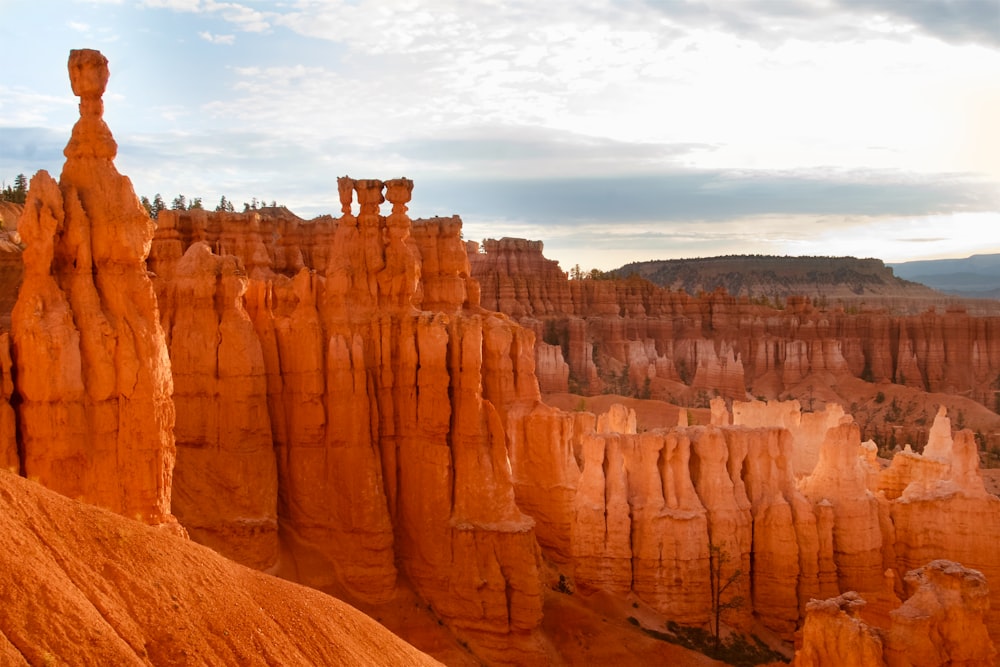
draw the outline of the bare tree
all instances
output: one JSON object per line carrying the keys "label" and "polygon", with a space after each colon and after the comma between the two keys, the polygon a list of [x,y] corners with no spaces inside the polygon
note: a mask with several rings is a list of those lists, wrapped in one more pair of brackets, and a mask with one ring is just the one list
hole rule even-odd
{"label": "bare tree", "polygon": [[729,554],[723,551],[720,545],[710,545],[710,575],[712,602],[712,609],[714,620],[713,633],[716,652],[720,647],[720,629],[722,613],[727,610],[741,607],[744,601],[742,596],[730,596],[726,598],[726,591],[738,581],[742,575],[742,570],[738,568],[723,579],[723,573],[724,567],[730,560]]}

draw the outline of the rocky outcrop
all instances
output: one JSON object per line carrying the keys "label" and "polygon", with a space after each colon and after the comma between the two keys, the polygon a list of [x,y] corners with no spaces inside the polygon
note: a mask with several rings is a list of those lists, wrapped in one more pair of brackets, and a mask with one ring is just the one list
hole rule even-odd
{"label": "rocky outcrop", "polygon": [[[888,508],[894,536],[893,551],[900,570],[905,571],[936,559],[955,560],[982,573],[989,582],[1000,581],[1000,555],[993,546],[996,534],[1000,534],[1000,499],[986,492],[978,468],[978,456],[973,434],[967,430],[952,434],[950,419],[941,411],[937,417],[923,455],[905,451],[895,456],[890,466],[878,476],[878,487],[884,496],[893,499]],[[991,586],[991,604],[986,616],[991,629],[1000,628],[1000,592]]]}
{"label": "rocky outcrop", "polygon": [[[705,623],[714,604],[709,579],[720,566],[723,580],[735,576],[731,596],[745,601],[737,610],[726,612],[726,621],[736,627],[750,628],[753,620],[790,639],[812,599],[831,597],[854,590],[871,601],[869,615],[888,617],[902,572],[939,557],[960,557],[991,579],[998,577],[993,552],[983,540],[998,533],[998,499],[985,493],[968,431],[952,436],[946,416],[940,415],[924,455],[901,453],[887,470],[879,471],[872,443],[861,443],[858,426],[841,410],[802,416],[796,404],[734,403],[735,420],[723,416],[724,407],[717,402],[712,426],[684,426],[636,433],[635,417],[618,410],[595,419],[534,409],[522,430],[511,429],[511,463],[518,501],[526,512],[537,518],[539,540],[546,553],[581,587],[635,595],[661,613],[682,623]],[[795,449],[825,429],[814,471],[802,479],[795,473]],[[986,615],[990,628],[1000,629],[993,615]],[[746,424],[773,419],[777,426]],[[564,444],[546,448],[546,440]]]}
{"label": "rocky outcrop", "polygon": [[[713,572],[735,584],[726,593],[728,599],[742,598],[745,602],[726,614],[727,622],[747,629],[755,615],[767,626],[790,637],[808,599],[823,590],[836,590],[835,571],[833,587],[821,587],[821,572],[833,568],[832,540],[822,545],[819,534],[820,522],[809,501],[797,490],[792,469],[792,439],[788,431],[776,428],[749,428],[742,426],[698,426],[635,432],[635,416],[620,409],[594,419],[584,413],[559,415],[536,409],[526,418],[524,430],[511,429],[511,463],[519,504],[538,521],[538,539],[552,559],[563,564],[578,587],[635,594],[663,614],[686,624],[707,623],[713,606],[711,579]],[[566,444],[546,447],[545,440]]]}
{"label": "rocky outcrop", "polygon": [[905,579],[907,598],[904,604],[890,613],[891,621],[886,640],[886,656],[888,665],[919,665],[946,664],[988,667],[993,665],[997,653],[986,627],[984,615],[989,605],[989,588],[985,577],[980,573],[947,560],[935,560],[925,566],[907,573]]}
{"label": "rocky outcrop", "polygon": [[987,667],[993,665],[997,654],[984,622],[984,613],[988,605],[988,587],[983,574],[950,561],[936,560],[905,575],[907,600],[889,613],[886,623],[880,625],[867,623],[859,614],[866,604],[864,599],[855,592],[848,592],[839,597],[809,602],[800,638],[801,644],[792,663],[796,667],[835,665],[879,666],[960,665]]}
{"label": "rocky outcrop", "polygon": [[28,476],[62,493],[153,524],[170,523],[171,481],[175,454],[171,369],[154,293],[145,264],[154,227],[140,205],[128,179],[118,173],[112,161],[118,148],[102,118],[102,97],[108,78],[107,60],[97,51],[71,51],[69,67],[73,92],[80,97],[80,116],[65,151],[67,160],[58,184],[44,171],[34,175],[18,229],[24,242],[24,280],[12,316],[23,469]]}
{"label": "rocky outcrop", "polygon": [[869,486],[870,469],[857,425],[850,423],[830,428],[827,432],[815,470],[801,482],[800,489],[813,504],[826,503],[832,508],[833,524],[834,560],[837,566],[839,590],[874,591],[882,587],[884,566],[883,555],[886,550],[881,529],[879,501]]}
{"label": "rocky outcrop", "polygon": [[794,667],[824,667],[828,665],[836,665],[846,667],[873,667],[885,664],[884,642],[879,632],[860,619],[857,613],[866,603],[857,593],[852,591],[830,599],[813,600],[807,605],[805,618],[801,633],[801,646],[796,652],[793,663]]}

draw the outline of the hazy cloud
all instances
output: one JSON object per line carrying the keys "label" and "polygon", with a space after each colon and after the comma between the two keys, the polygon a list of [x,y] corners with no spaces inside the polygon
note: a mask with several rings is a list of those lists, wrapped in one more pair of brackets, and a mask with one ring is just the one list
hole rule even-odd
{"label": "hazy cloud", "polygon": [[0,177],[6,177],[24,173],[29,176],[39,169],[47,169],[57,173],[65,159],[62,152],[69,137],[47,128],[27,127],[0,127]]}
{"label": "hazy cloud", "polygon": [[845,40],[861,37],[906,36],[916,30],[952,43],[978,43],[993,47],[1000,46],[1000,4],[994,0],[834,0],[827,2],[804,0],[743,0],[739,2],[713,2],[709,0],[690,0],[682,3],[669,0],[645,0],[645,4],[671,20],[674,24],[688,28],[702,27],[722,30],[747,39],[766,41],[790,39]]}
{"label": "hazy cloud", "polygon": [[[793,174],[714,171],[701,170],[668,172],[635,176],[610,176],[602,178],[547,179],[434,183],[425,186],[433,200],[449,200],[452,209],[472,216],[497,217],[505,215],[515,219],[544,221],[551,225],[573,225],[581,221],[600,221],[609,225],[625,225],[640,221],[714,221],[758,215],[836,214],[841,216],[922,215],[960,211],[996,210],[1000,205],[1000,194],[994,185],[942,175],[919,178],[861,173],[833,178],[805,177]],[[415,192],[413,205],[417,205],[419,192]]]}
{"label": "hazy cloud", "polygon": [[662,169],[665,164],[677,165],[680,159],[693,153],[714,150],[714,145],[694,142],[663,143],[651,142],[627,142],[538,127],[501,125],[466,127],[432,136],[388,142],[383,149],[407,159],[437,169],[457,168],[462,164],[473,166],[479,175],[491,174],[498,178],[509,178],[512,174],[558,176],[589,174],[606,174],[624,170],[636,172],[652,169]]}

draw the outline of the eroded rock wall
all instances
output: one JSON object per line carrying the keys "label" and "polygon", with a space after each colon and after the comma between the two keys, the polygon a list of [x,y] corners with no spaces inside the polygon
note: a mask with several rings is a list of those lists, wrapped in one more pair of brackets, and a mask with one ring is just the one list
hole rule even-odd
{"label": "eroded rock wall", "polygon": [[[700,392],[741,400],[751,396],[777,397],[791,392],[802,398],[823,397],[824,377],[852,377],[874,382],[889,382],[930,392],[963,393],[994,409],[996,388],[1000,388],[1000,316],[971,316],[959,308],[931,310],[919,315],[890,315],[885,311],[814,306],[807,298],[789,299],[781,310],[717,291],[697,297],[661,288],[640,278],[616,279],[591,278],[586,273],[571,281],[556,262],[543,258],[541,242],[507,238],[467,244],[473,277],[483,285],[481,305],[505,313],[535,332],[539,339],[561,351],[562,359],[550,348],[538,348],[543,392],[565,391],[565,386],[582,394],[606,390],[639,395],[648,389],[647,378],[666,392],[694,401]],[[684,383],[685,388],[664,383]]]}
{"label": "eroded rock wall", "polygon": [[243,304],[248,280],[237,257],[215,255],[204,240],[191,245],[165,281],[162,275],[157,280],[160,309],[172,366],[176,412],[175,437],[177,452],[172,498],[173,512],[196,540],[245,565],[267,570],[278,561],[277,491],[278,480],[267,401],[267,381],[262,346]]}
{"label": "eroded rock wall", "polygon": [[[273,464],[275,485],[260,484],[256,496],[230,509],[229,523],[248,514],[269,519],[268,499],[274,499],[278,524],[326,560],[330,580],[354,597],[376,604],[394,596],[400,568],[435,611],[460,631],[474,633],[484,652],[518,644],[510,638],[522,635],[528,656],[533,653],[531,635],[541,616],[540,554],[532,520],[518,508],[508,461],[505,421],[509,407],[539,405],[531,332],[479,306],[479,286],[471,277],[457,217],[412,222],[406,213],[412,181],[355,180],[344,177],[339,183],[343,215],[333,221],[272,220],[273,211],[243,214],[177,213],[158,229],[151,266],[160,277],[165,322],[170,322],[171,350],[191,363],[191,374],[178,377],[178,400],[217,405],[218,420],[235,409],[257,416],[235,429],[206,423],[206,416],[180,414],[177,433],[185,432],[178,464],[179,490],[192,478],[218,488],[236,481],[232,457],[240,457],[244,475],[267,475]],[[247,359],[231,392],[206,372],[233,358]],[[275,463],[239,436],[267,427]],[[311,249],[296,256],[277,231],[265,245],[257,231],[280,229]],[[224,238],[241,220],[249,225],[245,238]],[[190,518],[206,525],[218,519],[200,515],[192,501]],[[262,555],[268,552],[259,529],[253,536]],[[247,543],[231,539],[228,550],[245,551]],[[393,208],[386,216],[379,210],[387,196]],[[206,434],[219,436],[217,444],[205,448]],[[231,248],[234,255],[221,257],[211,249]],[[211,475],[230,479],[205,479],[203,470],[218,470]]]}

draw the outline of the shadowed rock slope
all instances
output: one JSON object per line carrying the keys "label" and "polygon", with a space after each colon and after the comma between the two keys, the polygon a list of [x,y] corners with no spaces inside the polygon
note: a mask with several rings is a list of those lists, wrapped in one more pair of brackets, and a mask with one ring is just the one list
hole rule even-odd
{"label": "shadowed rock slope", "polygon": [[241,566],[200,545],[96,507],[73,501],[8,472],[0,472],[0,600],[0,664],[7,665],[287,665],[439,665],[357,610],[325,594]]}

